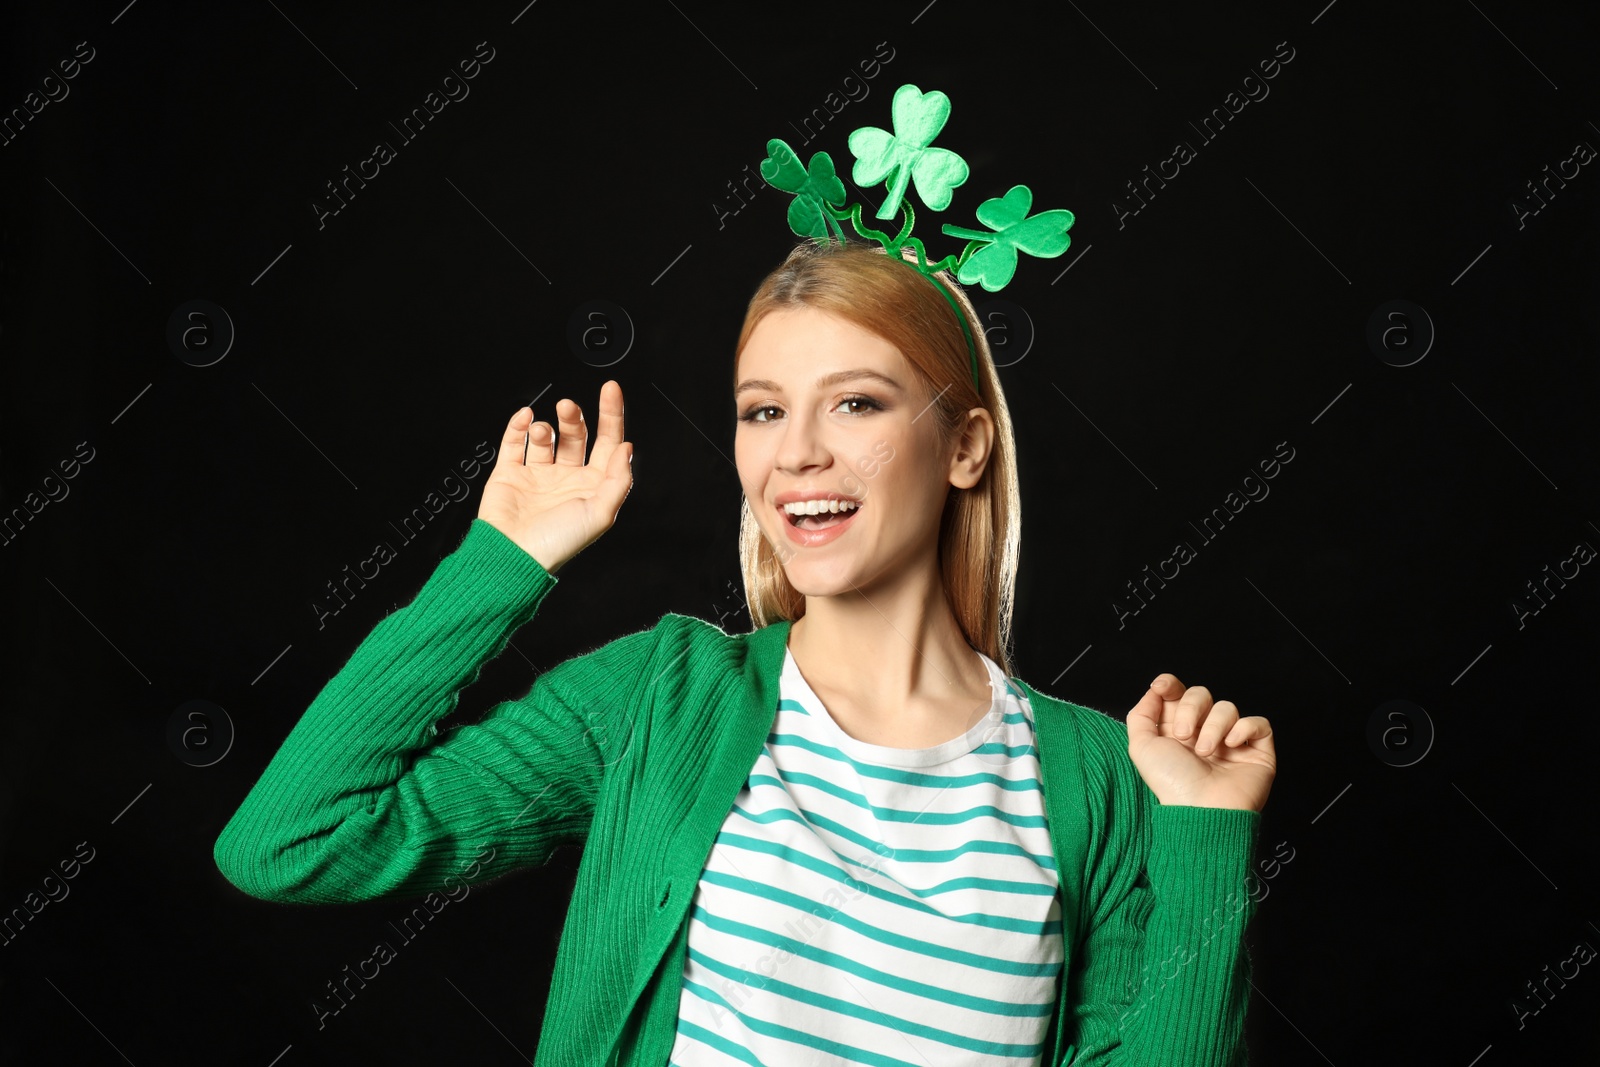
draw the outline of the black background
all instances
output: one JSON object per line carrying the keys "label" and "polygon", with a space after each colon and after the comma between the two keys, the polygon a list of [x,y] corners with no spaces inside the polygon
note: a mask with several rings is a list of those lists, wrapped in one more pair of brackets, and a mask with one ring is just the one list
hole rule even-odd
{"label": "black background", "polygon": [[[730,193],[774,136],[848,164],[848,130],[889,123],[889,96],[903,82],[949,93],[954,113],[938,141],[973,164],[945,219],[970,226],[974,206],[1018,183],[1078,216],[1064,257],[1023,262],[1002,296],[1028,316],[989,319],[1017,429],[1024,502],[1015,673],[1050,693],[1121,715],[1164,670],[1272,720],[1281,765],[1262,828],[1261,857],[1287,854],[1248,933],[1256,973],[1246,1029],[1253,1063],[1508,1064],[1595,1055],[1598,978],[1587,965],[1538,1011],[1525,986],[1600,937],[1596,895],[1593,676],[1599,578],[1585,565],[1536,611],[1526,586],[1600,538],[1596,493],[1596,163],[1534,201],[1527,186],[1600,139],[1592,41],[1566,8],[1495,3],[1148,5],[881,4],[864,8],[656,3],[413,6],[111,4],[17,7],[4,17],[0,109],[71,90],[9,130],[0,154],[0,342],[4,355],[0,515],[17,516],[0,542],[9,680],[0,753],[0,909],[9,914],[85,841],[95,858],[0,951],[0,1057],[14,1063],[507,1063],[532,1057],[577,851],[488,885],[454,906],[320,1031],[309,1002],[407,909],[399,900],[308,910],[252,901],[223,880],[210,858],[216,836],[300,713],[379,619],[410,598],[475,515],[482,474],[341,611],[318,619],[327,584],[353,566],[530,400],[543,419],[562,395],[591,407],[608,376],[625,387],[636,485],[614,530],[563,571],[560,589],[461,699],[460,722],[526,689],[535,673],[676,610],[748,630],[739,589],[730,356],[746,300],[791,244],[781,192]],[[494,57],[411,143],[391,129],[482,43]],[[586,359],[566,342],[574,312],[592,299],[621,305],[637,331],[622,360],[620,320]],[[1212,543],[1193,529],[1283,443],[1294,455]],[[1198,555],[1121,627],[1113,603],[1183,539]],[[1211,142],[1193,128],[1276,52],[1294,55]],[[315,204],[382,139],[397,157],[321,225]],[[1134,215],[1127,186],[1182,141],[1197,154]],[[223,307],[235,334],[225,357],[214,318],[174,348],[168,322],[191,299]],[[173,713],[194,699],[225,710],[185,744],[168,742]],[[1425,309],[1395,321],[1386,346],[1367,343],[1369,319],[1393,299]],[[809,144],[790,123],[860,90]],[[86,41],[94,56],[66,83],[46,79]],[[1384,718],[1391,700],[1411,701],[1431,722]],[[930,252],[960,250],[927,225]]]}

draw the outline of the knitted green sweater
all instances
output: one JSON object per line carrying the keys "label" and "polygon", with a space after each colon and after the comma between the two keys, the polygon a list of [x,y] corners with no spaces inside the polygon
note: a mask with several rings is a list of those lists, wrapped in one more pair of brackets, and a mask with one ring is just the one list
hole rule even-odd
{"label": "knitted green sweater", "polygon": [[[675,614],[545,671],[523,697],[491,706],[479,722],[438,735],[435,726],[557,584],[557,579],[494,527],[475,518],[458,547],[443,559],[412,602],[382,620],[311,703],[217,839],[213,855],[222,874],[243,892],[266,901],[306,904],[449,895],[474,878],[544,864],[558,843],[581,844],[583,853],[559,944],[534,1067],[616,1064],[664,1067],[674,1039],[692,897],[713,843],[773,724],[789,623],[733,636],[701,619]],[[1260,821],[1257,811],[1160,805],[1131,765],[1125,724],[1099,711],[1044,695],[1012,678],[1031,703],[1051,840],[1060,875],[1065,962],[1043,1067],[1245,1067],[1243,1027],[1251,965],[1243,934],[1257,904],[1246,888]]]}

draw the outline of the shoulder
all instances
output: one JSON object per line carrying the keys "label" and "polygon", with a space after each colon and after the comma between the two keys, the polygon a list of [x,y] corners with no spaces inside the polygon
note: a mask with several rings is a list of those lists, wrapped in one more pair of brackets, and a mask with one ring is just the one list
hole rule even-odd
{"label": "shoulder", "polygon": [[1146,810],[1153,799],[1128,754],[1129,741],[1126,722],[1097,708],[1044,694],[1029,686],[1027,690],[1036,720],[1036,732],[1052,731],[1044,720],[1053,719],[1057,734],[1062,723],[1070,724],[1074,770],[1081,780],[1086,816],[1095,832],[1104,833],[1113,825],[1121,832],[1138,833],[1146,817]]}
{"label": "shoulder", "polygon": [[[638,722],[641,715],[665,714],[668,722],[704,718],[704,709],[732,670],[736,673],[742,650],[740,642],[702,620],[668,611],[654,622],[606,640],[562,661],[538,676],[531,691],[535,699],[541,692],[595,720],[604,720],[607,731]],[[702,709],[698,714],[686,716],[676,714],[679,709]]]}
{"label": "shoulder", "polygon": [[656,690],[678,692],[704,686],[718,687],[725,678],[744,675],[757,654],[757,648],[770,644],[770,635],[762,637],[763,632],[729,634],[713,623],[695,616],[666,612],[651,626],[619,639],[630,646],[630,667]]}
{"label": "shoulder", "polygon": [[692,656],[743,656],[750,654],[750,642],[759,632],[730,634],[708,620],[695,616],[668,611],[655,625],[654,631],[663,645]]}
{"label": "shoulder", "polygon": [[1120,777],[1124,765],[1131,768],[1127,753],[1128,735],[1125,722],[1099,709],[1050,695],[1024,683],[1036,720],[1049,716],[1054,722],[1070,724],[1076,739],[1085,773],[1093,780],[1091,784],[1109,785],[1111,776]]}
{"label": "shoulder", "polygon": [[563,660],[539,677],[547,684],[584,687],[602,684],[617,695],[631,691],[630,682],[643,678],[659,678],[686,647],[696,644],[698,636],[692,619],[668,612],[652,624],[636,628],[597,644],[591,644],[584,650]]}

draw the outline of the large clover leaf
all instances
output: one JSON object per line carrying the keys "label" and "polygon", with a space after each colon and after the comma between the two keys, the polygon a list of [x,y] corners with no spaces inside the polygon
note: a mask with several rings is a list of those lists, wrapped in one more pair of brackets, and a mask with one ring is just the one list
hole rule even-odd
{"label": "large clover leaf", "polygon": [[997,291],[1012,280],[1017,266],[1019,251],[1043,258],[1053,258],[1063,253],[1071,243],[1067,231],[1075,221],[1074,213],[1065,209],[1048,210],[1029,218],[1033,195],[1026,185],[1015,185],[1002,197],[985,200],[975,211],[979,221],[997,232],[989,233],[946,224],[941,228],[944,233],[987,243],[965,260],[956,277],[962,284],[979,284],[989,292]]}
{"label": "large clover leaf", "polygon": [[795,152],[782,139],[772,139],[767,144],[768,157],[761,162],[760,169],[763,179],[776,188],[796,195],[788,210],[788,219],[791,229],[797,236],[827,237],[829,224],[824,204],[842,204],[846,196],[844,184],[837,176],[831,157],[825,151],[813,154],[809,167],[801,163]]}
{"label": "large clover leaf", "polygon": [[894,133],[875,127],[861,127],[850,134],[847,145],[857,158],[851,174],[856,183],[869,186],[888,178],[888,197],[875,215],[880,219],[891,219],[897,213],[909,181],[914,181],[919,198],[933,210],[942,210],[949,205],[954,188],[962,184],[970,174],[967,163],[956,153],[947,149],[929,147],[950,116],[950,98],[937,90],[924,94],[913,84],[903,85],[896,91],[891,105]]}

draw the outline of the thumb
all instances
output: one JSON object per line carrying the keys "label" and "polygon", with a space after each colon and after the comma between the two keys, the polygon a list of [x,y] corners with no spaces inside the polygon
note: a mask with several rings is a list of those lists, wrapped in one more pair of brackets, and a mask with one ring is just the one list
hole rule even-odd
{"label": "thumb", "polygon": [[1143,696],[1129,711],[1126,720],[1131,745],[1140,745],[1148,740],[1159,736],[1159,717],[1162,707],[1162,698],[1152,689],[1147,689]]}
{"label": "thumb", "polygon": [[632,470],[633,446],[631,442],[623,442],[618,448],[614,449],[609,459],[606,474],[607,499],[615,516],[632,487]]}

